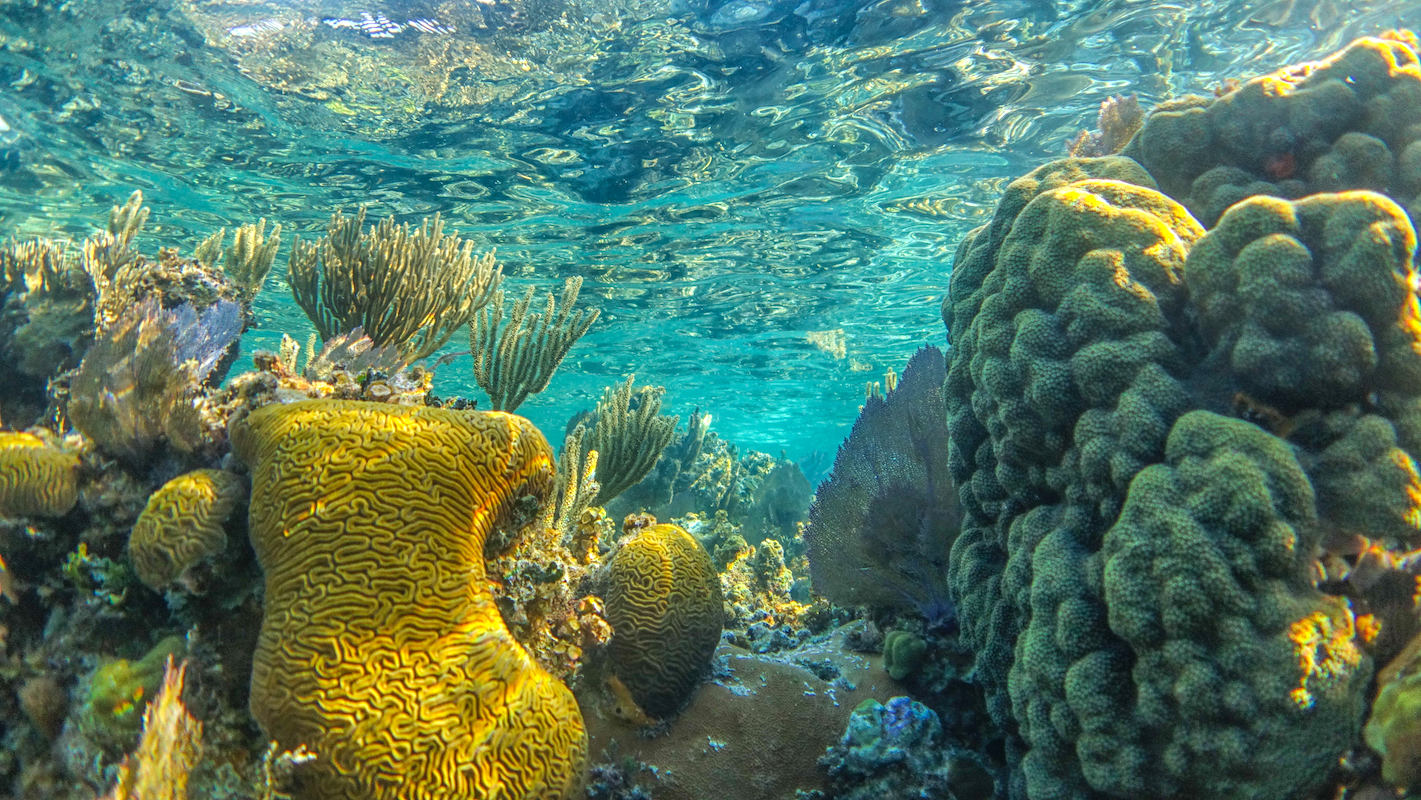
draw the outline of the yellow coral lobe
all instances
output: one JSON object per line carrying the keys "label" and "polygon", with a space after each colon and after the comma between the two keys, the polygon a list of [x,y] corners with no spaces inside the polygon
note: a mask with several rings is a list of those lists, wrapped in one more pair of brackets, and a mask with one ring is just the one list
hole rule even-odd
{"label": "yellow coral lobe", "polygon": [[487,585],[483,546],[493,527],[533,516],[527,500],[546,500],[554,477],[551,448],[531,422],[510,414],[336,401],[311,401],[261,408],[233,428],[236,452],[252,467],[251,539],[265,575],[265,609],[251,681],[251,710],[267,735],[287,751],[305,745],[318,757],[301,767],[298,798],[358,800],[564,800],[580,792],[587,741],[578,708],[569,689],[537,666],[507,630]]}
{"label": "yellow coral lobe", "polygon": [[1363,656],[1356,643],[1356,626],[1350,609],[1338,608],[1332,615],[1318,610],[1294,622],[1289,629],[1288,637],[1294,646],[1299,668],[1299,684],[1289,694],[1300,710],[1310,709],[1316,702],[1317,696],[1344,684],[1352,673],[1363,663]]}
{"label": "yellow coral lobe", "polygon": [[226,543],[224,523],[245,493],[244,482],[237,475],[220,470],[205,469],[186,473],[170,480],[152,494],[130,533],[129,554],[139,578],[151,588],[158,590],[178,579],[185,571],[200,561],[221,553]]}
{"label": "yellow coral lobe", "polygon": [[0,516],[61,516],[69,511],[77,500],[77,456],[52,447],[33,434],[0,431]]}
{"label": "yellow coral lobe", "polygon": [[663,524],[647,527],[622,543],[609,563],[606,605],[607,619],[614,630],[609,649],[614,671],[641,709],[651,716],[664,717],[674,712],[686,701],[703,675],[719,640],[723,624],[722,593],[718,575],[704,547],[679,526]]}

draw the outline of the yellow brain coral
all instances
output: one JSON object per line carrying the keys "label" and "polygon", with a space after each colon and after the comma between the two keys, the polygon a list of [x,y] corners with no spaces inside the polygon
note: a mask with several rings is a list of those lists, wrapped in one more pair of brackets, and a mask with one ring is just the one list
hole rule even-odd
{"label": "yellow brain coral", "polygon": [[707,551],[692,537],[674,524],[648,526],[621,545],[609,563],[606,605],[606,616],[614,631],[609,648],[615,674],[645,713],[661,717],[675,712],[689,697],[705,670],[719,640],[723,622],[722,594],[719,579]]}
{"label": "yellow brain coral", "polygon": [[205,469],[186,473],[170,480],[152,494],[130,533],[129,554],[139,578],[151,588],[160,589],[178,579],[188,568],[222,551],[226,542],[224,523],[244,494],[244,482],[236,475],[221,470]]}
{"label": "yellow brain coral", "polygon": [[52,447],[35,435],[16,432],[0,432],[0,516],[19,516],[30,515],[59,516],[68,512],[77,500],[77,456]]}
{"label": "yellow brain coral", "polygon": [[506,629],[485,579],[484,542],[495,525],[524,523],[553,487],[552,453],[545,439],[529,422],[515,415],[345,401],[312,401],[261,408],[233,428],[235,450],[252,469],[250,536],[265,575],[265,611],[252,673],[251,710],[267,734],[288,750],[304,743],[319,757],[303,768],[296,797],[365,800],[476,798],[483,800],[562,800],[580,791],[587,748],[582,718],[570,690],[536,665]]}

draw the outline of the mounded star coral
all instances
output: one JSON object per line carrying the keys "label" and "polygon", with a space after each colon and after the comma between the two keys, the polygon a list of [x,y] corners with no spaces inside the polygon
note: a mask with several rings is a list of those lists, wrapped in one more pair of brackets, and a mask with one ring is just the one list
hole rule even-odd
{"label": "mounded star coral", "polygon": [[347,401],[307,401],[261,408],[233,427],[235,451],[251,468],[250,536],[265,575],[265,610],[251,678],[251,710],[267,735],[288,750],[307,745],[318,757],[298,770],[298,797],[355,800],[467,798],[510,800],[566,800],[581,792],[587,742],[579,710],[568,688],[538,667],[505,627],[486,579],[484,546],[494,528],[520,529],[534,520],[553,487],[553,452],[530,422],[514,415]]}
{"label": "mounded star coral", "polygon": [[1122,153],[1140,162],[1153,175],[1164,192],[1180,200],[1203,224],[1212,225],[1230,205],[1248,197],[1263,194],[1292,199],[1317,192],[1363,189],[1385,192],[1414,214],[1421,210],[1421,71],[1414,35],[1394,32],[1383,37],[1361,37],[1336,54],[1318,62],[1290,67],[1248,81],[1218,98],[1188,96],[1164,103],[1148,115],[1143,127]]}
{"label": "mounded star coral", "polygon": [[1349,600],[1318,590],[1315,560],[1331,542],[1358,537],[1406,550],[1417,539],[1421,494],[1414,454],[1421,453],[1421,325],[1417,325],[1415,235],[1405,211],[1383,195],[1362,191],[1315,195],[1296,202],[1260,197],[1236,204],[1208,231],[1131,160],[1106,158],[1055,161],[1010,184],[992,222],[970,235],[959,250],[944,313],[953,347],[947,383],[951,467],[963,490],[964,526],[949,559],[952,593],[990,713],[1004,728],[1012,798],[1294,797],[1317,788],[1360,731],[1372,666],[1364,631]]}
{"label": "mounded star coral", "polygon": [[28,433],[0,431],[0,516],[23,516],[28,515],[59,516],[68,512],[75,504],[78,494],[78,457],[48,444],[38,436]]}
{"label": "mounded star coral", "polygon": [[664,717],[677,711],[689,698],[706,671],[721,634],[724,615],[721,585],[709,555],[696,539],[676,525],[660,524],[643,528],[621,543],[609,562],[607,573],[606,616],[614,631],[608,648],[616,678],[623,684],[642,711],[655,717]]}
{"label": "mounded star coral", "polygon": [[182,474],[170,480],[152,494],[134,526],[128,541],[129,555],[138,576],[148,587],[158,590],[177,580],[189,569],[198,563],[222,552],[226,543],[224,524],[236,505],[245,497],[245,484],[241,477],[221,470],[205,469]]}

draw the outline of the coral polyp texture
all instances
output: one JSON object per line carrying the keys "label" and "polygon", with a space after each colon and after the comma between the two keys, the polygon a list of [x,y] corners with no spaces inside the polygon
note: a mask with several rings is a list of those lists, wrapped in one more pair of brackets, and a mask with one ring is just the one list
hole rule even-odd
{"label": "coral polyp texture", "polygon": [[78,457],[49,444],[35,434],[0,431],[0,516],[58,516],[67,513],[75,504],[78,494]]}
{"label": "coral polyp texture", "polygon": [[960,246],[943,312],[952,345],[947,385],[951,469],[960,486],[965,519],[948,565],[952,598],[992,717],[1003,727],[1012,798],[1300,797],[1320,786],[1359,733],[1372,666],[1363,630],[1348,599],[1318,590],[1315,561],[1333,541],[1374,541],[1402,551],[1415,547],[1421,515],[1421,335],[1416,294],[1415,233],[1403,208],[1370,190],[1313,195],[1295,202],[1256,196],[1227,209],[1209,231],[1128,158],[1068,159],[1043,166],[1010,185],[993,218]]}
{"label": "coral polyp texture", "polygon": [[241,477],[221,470],[205,469],[186,473],[170,480],[152,494],[131,531],[128,544],[130,558],[140,579],[151,588],[160,589],[175,581],[187,570],[201,561],[221,553],[226,543],[224,524],[236,505],[245,496],[245,483]]}
{"label": "coral polyp texture", "polygon": [[266,733],[288,751],[305,744],[318,758],[299,769],[297,797],[354,800],[469,798],[532,800],[572,798],[581,787],[587,744],[579,710],[568,688],[538,667],[507,630],[486,581],[483,545],[495,527],[520,528],[532,520],[554,484],[552,451],[537,429],[520,417],[498,412],[467,412],[350,401],[307,401],[261,408],[233,428],[233,444],[252,471],[249,535],[265,575],[265,611],[252,671],[251,710]]}
{"label": "coral polyp texture", "polygon": [[724,613],[720,582],[707,551],[688,533],[676,525],[660,524],[646,527],[621,543],[609,562],[607,576],[606,617],[613,629],[609,650],[615,674],[644,712],[657,718],[672,714],[685,703],[705,673],[721,634]]}
{"label": "coral polyp texture", "polygon": [[1362,38],[1324,61],[1288,68],[1249,81],[1218,99],[1193,96],[1165,102],[1148,116],[1141,131],[1122,152],[1140,162],[1158,180],[1163,191],[1181,200],[1201,222],[1211,226],[1231,204],[1251,196],[1266,194],[1292,199],[1316,192],[1368,189],[1387,193],[1415,214],[1421,209],[1421,73],[1414,38],[1401,33],[1389,38]]}

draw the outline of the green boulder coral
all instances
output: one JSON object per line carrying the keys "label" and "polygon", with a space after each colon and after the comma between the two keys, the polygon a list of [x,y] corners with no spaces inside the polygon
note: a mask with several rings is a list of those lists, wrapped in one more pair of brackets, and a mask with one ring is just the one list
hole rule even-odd
{"label": "green boulder coral", "polygon": [[1005,733],[1012,798],[1202,797],[1273,798],[1298,796],[1317,787],[1360,729],[1371,662],[1361,649],[1351,607],[1313,587],[1312,560],[1325,535],[1358,535],[1393,542],[1416,541],[1421,493],[1414,456],[1421,445],[1421,327],[1417,321],[1415,236],[1406,213],[1384,195],[1354,191],[1290,201],[1260,197],[1235,205],[1208,231],[1128,159],[1064,159],[1011,184],[992,222],[972,234],[959,250],[944,314],[953,346],[947,381],[951,465],[961,490],[965,521],[951,554],[949,583],[988,709]]}

